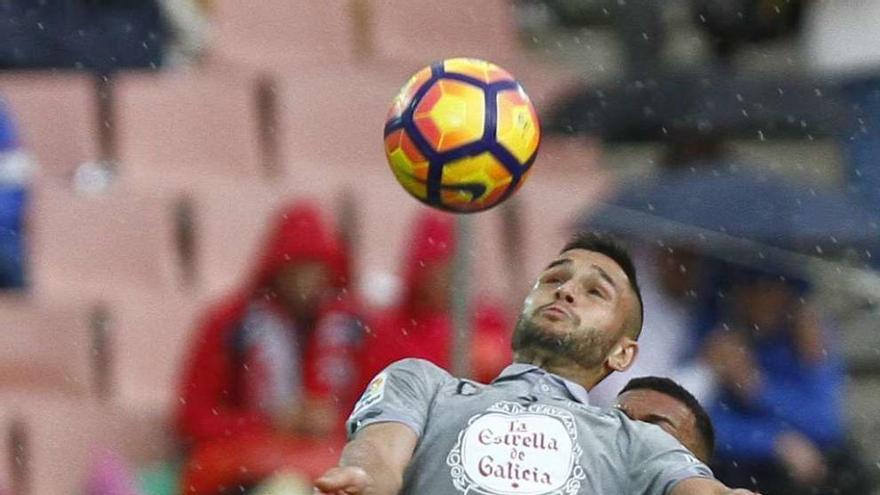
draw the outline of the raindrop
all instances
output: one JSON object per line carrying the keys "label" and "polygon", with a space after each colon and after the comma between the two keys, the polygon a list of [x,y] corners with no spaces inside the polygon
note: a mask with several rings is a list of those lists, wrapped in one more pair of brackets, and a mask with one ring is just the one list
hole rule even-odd
{"label": "raindrop", "polygon": [[816,95],[816,96],[821,97],[823,96],[823,94],[820,88],[816,88],[815,87],[814,92]]}
{"label": "raindrop", "polygon": [[784,92],[783,88],[779,87],[778,86],[777,91],[779,95],[783,95],[784,93]]}
{"label": "raindrop", "polygon": [[764,141],[766,140],[765,136],[762,130],[759,130],[757,131],[759,140],[763,142]]}
{"label": "raindrop", "polygon": [[818,254],[823,254],[824,251],[823,250],[821,246],[817,245],[816,244],[815,249]]}

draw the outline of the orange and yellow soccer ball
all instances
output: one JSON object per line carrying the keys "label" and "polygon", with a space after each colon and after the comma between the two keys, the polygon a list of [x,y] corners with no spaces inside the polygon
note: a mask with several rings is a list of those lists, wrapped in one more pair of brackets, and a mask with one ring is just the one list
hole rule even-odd
{"label": "orange and yellow soccer ball", "polygon": [[459,213],[481,211],[493,207],[512,195],[525,181],[536,156],[541,136],[540,125],[533,105],[521,86],[508,72],[490,62],[467,58],[446,59],[423,69],[409,79],[394,99],[384,127],[385,151],[394,175],[407,192],[427,205],[447,211]]}

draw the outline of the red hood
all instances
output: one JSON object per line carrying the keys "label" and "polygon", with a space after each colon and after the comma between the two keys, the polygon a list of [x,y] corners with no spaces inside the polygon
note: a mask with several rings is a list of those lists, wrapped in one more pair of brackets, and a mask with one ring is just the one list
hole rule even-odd
{"label": "red hood", "polygon": [[423,284],[427,268],[438,263],[450,260],[454,252],[456,242],[455,238],[454,219],[451,214],[425,210],[416,220],[413,226],[412,233],[409,244],[410,250],[407,254],[404,277],[403,308],[413,309],[416,288]]}
{"label": "red hood", "polygon": [[334,284],[338,287],[344,287],[348,277],[346,256],[340,241],[328,224],[324,223],[320,210],[315,203],[307,201],[298,201],[279,209],[276,222],[263,245],[260,259],[253,273],[251,287],[255,291],[268,285],[275,274],[286,263],[308,260],[325,262],[333,275]]}

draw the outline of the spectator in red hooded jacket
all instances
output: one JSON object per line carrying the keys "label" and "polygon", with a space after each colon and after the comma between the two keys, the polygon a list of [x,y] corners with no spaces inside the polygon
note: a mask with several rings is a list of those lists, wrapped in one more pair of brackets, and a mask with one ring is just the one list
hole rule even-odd
{"label": "spectator in red hooded jacket", "polygon": [[185,493],[219,493],[217,485],[253,485],[280,468],[320,473],[321,458],[332,463],[333,457],[315,455],[315,447],[342,433],[342,421],[350,409],[359,384],[356,353],[362,337],[362,327],[344,290],[347,263],[338,239],[322,221],[319,209],[308,203],[297,203],[283,210],[268,240],[250,285],[209,312],[197,334],[186,368],[177,420],[178,432],[189,449],[190,459],[183,478]]}
{"label": "spectator in red hooded jacket", "polygon": [[[456,246],[453,215],[426,210],[417,217],[409,244],[410,250],[405,261],[402,297],[397,306],[373,318],[370,331],[366,335],[362,376],[370,378],[395,361],[409,357],[426,359],[446,369],[451,365],[452,338],[454,333],[451,310],[451,295],[452,257]],[[513,323],[505,312],[485,300],[477,298],[472,302],[473,312],[472,369],[474,378],[483,381],[490,381],[511,359],[509,329]]]}

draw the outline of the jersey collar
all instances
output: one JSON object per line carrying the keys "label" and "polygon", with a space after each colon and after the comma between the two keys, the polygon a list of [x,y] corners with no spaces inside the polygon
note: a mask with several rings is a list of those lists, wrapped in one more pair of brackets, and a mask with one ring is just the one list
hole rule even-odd
{"label": "jersey collar", "polygon": [[504,369],[492,383],[513,379],[530,375],[536,377],[545,376],[562,388],[566,390],[571,399],[585,405],[589,405],[589,397],[588,392],[583,386],[547,371],[535,365],[523,363],[512,363]]}

